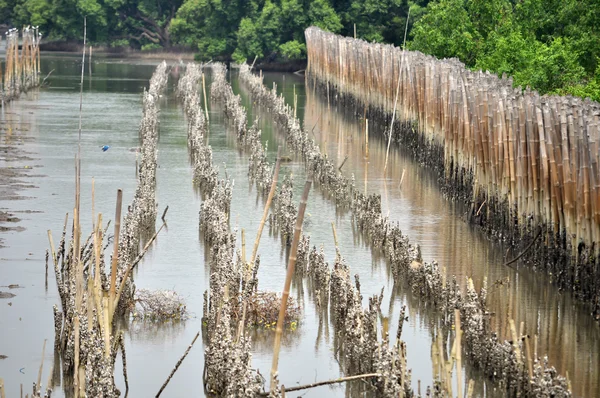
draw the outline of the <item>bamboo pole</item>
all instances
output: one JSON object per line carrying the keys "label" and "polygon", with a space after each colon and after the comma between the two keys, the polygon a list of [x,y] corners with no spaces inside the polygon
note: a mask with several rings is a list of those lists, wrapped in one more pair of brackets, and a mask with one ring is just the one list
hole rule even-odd
{"label": "bamboo pole", "polygon": [[207,97],[206,92],[205,75],[206,74],[202,73],[202,81],[203,91],[204,103],[205,113],[207,124],[210,122],[209,117]]}
{"label": "bamboo pole", "polygon": [[285,283],[283,291],[277,324],[272,365],[271,370],[271,390],[276,389],[276,381],[275,377],[277,372],[279,357],[279,352],[281,345],[281,340],[283,332],[283,326],[291,282],[295,269],[296,256],[305,212],[309,193],[311,185],[311,181],[307,180],[305,185],[297,215],[294,236],[290,252]]}
{"label": "bamboo pole", "polygon": [[393,133],[393,127],[396,115],[396,112],[401,80],[400,77],[403,68],[405,56],[406,48],[406,40],[408,25],[410,14],[410,6],[409,8],[406,23],[403,44],[403,48],[399,76],[397,80],[396,93],[395,95],[393,112],[391,121],[385,160],[384,167],[384,175],[386,173],[390,146]]}
{"label": "bamboo pole", "polygon": [[272,185],[268,195],[267,199],[259,227],[255,240],[250,260],[252,267],[256,259],[259,244],[262,233],[266,220],[268,216],[270,205],[274,197],[277,185],[280,168],[281,160],[281,154],[282,148],[280,145],[278,148],[277,159],[274,172]]}
{"label": "bamboo pole", "polygon": [[454,310],[455,322],[455,330],[456,338],[455,336],[456,348],[456,359],[457,381],[457,385],[458,397],[462,398],[463,396],[462,364],[461,343],[462,336],[460,316],[460,310],[456,309]]}
{"label": "bamboo pole", "polygon": [[368,160],[369,156],[369,136],[368,119],[365,119],[365,156]]}
{"label": "bamboo pole", "polygon": [[113,325],[113,318],[117,304],[119,303],[116,300],[116,281],[118,266],[119,237],[121,226],[121,221],[122,201],[123,193],[121,189],[118,189],[117,194],[117,200],[115,214],[114,239],[113,244],[113,253],[111,265],[111,274],[109,298],[109,325]]}
{"label": "bamboo pole", "polygon": [[[271,203],[276,191],[281,162],[281,155],[282,147],[278,146],[277,158],[271,186],[267,199],[261,220],[254,243],[250,261],[246,266],[245,280],[248,280],[252,274],[263,229],[267,219]],[[243,305],[242,318],[238,327],[236,338],[238,342],[240,337],[243,333],[245,328],[245,323],[247,311],[247,300],[245,300]],[[243,243],[243,257],[245,260],[245,234],[242,235]]]}

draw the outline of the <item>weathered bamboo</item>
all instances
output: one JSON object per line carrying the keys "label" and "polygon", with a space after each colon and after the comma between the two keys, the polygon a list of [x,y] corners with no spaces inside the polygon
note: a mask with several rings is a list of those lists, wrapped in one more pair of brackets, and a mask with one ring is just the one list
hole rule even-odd
{"label": "weathered bamboo", "polygon": [[294,231],[294,236],[290,252],[286,276],[276,329],[276,333],[274,345],[274,351],[271,372],[271,380],[270,387],[273,391],[277,386],[275,377],[277,373],[279,358],[279,352],[281,345],[281,340],[283,332],[283,327],[292,278],[294,274],[297,256],[297,251],[301,233],[305,210],[312,181],[306,180],[300,203],[298,214]]}
{"label": "weathered bamboo", "polygon": [[[456,59],[439,60],[418,52],[405,51],[400,48],[337,36],[312,27],[305,30],[308,59],[307,76],[322,87],[328,97],[352,106],[359,113],[368,108],[369,121],[388,141],[411,146],[418,160],[436,169],[442,177],[443,188],[451,198],[471,203],[469,219],[482,226],[492,236],[500,236],[513,246],[527,246],[540,226],[544,237],[527,256],[527,260],[550,272],[561,288],[571,288],[579,298],[593,304],[593,317],[600,319],[600,220],[600,153],[599,104],[573,97],[542,96],[528,89],[514,88],[511,79],[468,69]],[[560,253],[559,260],[549,258],[551,252]],[[484,211],[478,213],[481,203],[488,203]],[[432,150],[441,156],[431,156]],[[568,239],[556,238],[564,234]],[[545,246],[551,250],[541,250]]]}
{"label": "weathered bamboo", "polygon": [[[41,36],[37,27],[26,26],[20,32],[16,29],[10,29],[6,34],[6,49],[5,68],[3,78],[0,78],[0,94],[3,104],[19,96],[20,92],[25,92],[39,85],[39,47]],[[21,50],[19,53],[19,46]]]}

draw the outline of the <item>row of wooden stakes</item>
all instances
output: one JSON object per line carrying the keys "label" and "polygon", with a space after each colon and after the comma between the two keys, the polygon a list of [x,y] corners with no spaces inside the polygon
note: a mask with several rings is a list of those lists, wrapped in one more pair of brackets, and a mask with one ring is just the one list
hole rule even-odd
{"label": "row of wooden stakes", "polygon": [[37,26],[27,26],[22,29],[20,33],[17,29],[12,29],[6,32],[6,55],[2,85],[2,101],[6,102],[18,96],[21,92],[25,92],[39,84],[40,66],[40,44],[42,36]]}
{"label": "row of wooden stakes", "polygon": [[[568,231],[573,251],[581,241],[587,245],[600,240],[600,149],[598,144],[600,107],[597,103],[573,97],[543,96],[532,90],[512,87],[512,79],[480,71],[471,71],[456,59],[439,60],[418,52],[406,51],[390,45],[376,44],[339,36],[312,27],[306,30],[309,75],[327,84],[327,88],[351,95],[364,104],[377,107],[401,119],[415,122],[431,144],[444,146],[447,175],[453,172],[452,165],[472,175],[474,196],[495,197],[501,203],[508,203],[509,216],[516,217],[520,227],[526,228],[528,216],[536,223],[546,223],[556,232]],[[497,211],[489,206],[486,211]]]}

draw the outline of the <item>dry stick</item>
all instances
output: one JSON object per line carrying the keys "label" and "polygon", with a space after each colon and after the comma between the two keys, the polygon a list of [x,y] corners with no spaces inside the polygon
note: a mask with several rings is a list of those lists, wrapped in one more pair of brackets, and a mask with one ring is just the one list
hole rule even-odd
{"label": "dry stick", "polygon": [[[0,378],[0,398],[5,398],[5,391],[3,378]],[[21,385],[21,396],[22,394],[22,383]]]}
{"label": "dry stick", "polygon": [[461,329],[460,312],[458,309],[455,309],[455,317],[456,349],[456,359],[457,375],[458,393],[458,397],[461,398],[463,397],[462,390],[463,392],[462,370],[462,366],[461,343],[462,333]]}
{"label": "dry stick", "polygon": [[41,362],[38,374],[37,383],[37,387],[40,388],[43,366],[45,351],[47,339],[44,339],[43,347],[42,352]]}
{"label": "dry stick", "polygon": [[245,233],[245,229],[242,228],[241,233],[241,238],[242,244],[241,249],[242,263],[245,264],[246,264],[246,246]]}
{"label": "dry stick", "polygon": [[410,6],[409,8],[405,28],[404,39],[402,55],[400,69],[398,73],[398,79],[395,96],[393,113],[390,128],[386,153],[384,168],[384,177],[386,172],[391,141],[396,113],[397,104],[399,93],[401,77],[405,56],[406,48],[406,38],[408,25],[410,14]]}
{"label": "dry stick", "polygon": [[258,248],[262,232],[269,212],[269,208],[272,200],[274,196],[276,190],[281,161],[281,146],[278,147],[277,159],[274,173],[273,180],[269,194],[267,200],[261,221],[254,244],[250,262],[253,265],[256,258]]}
{"label": "dry stick", "polygon": [[[270,206],[276,190],[280,168],[282,147],[278,145],[277,159],[274,173],[272,183],[264,210],[255,241],[249,264],[246,271],[248,276],[252,274],[260,240],[269,211]],[[236,339],[238,341],[245,328],[245,322],[247,310],[247,301],[244,301],[241,324],[239,324]],[[245,247],[244,252],[245,254]]]}
{"label": "dry stick", "polygon": [[126,354],[124,342],[123,337],[123,332],[121,332],[120,335],[119,342],[119,346],[121,350],[123,366],[123,373],[126,390],[125,393],[125,397],[129,396],[128,395],[129,388],[127,371]]}
{"label": "dry stick", "polygon": [[54,69],[52,69],[45,77],[42,81],[43,82],[39,85],[42,86],[43,86],[46,81],[51,74],[56,70]]}
{"label": "dry stick", "polygon": [[401,189],[402,187],[403,182],[405,175],[406,169],[403,169],[402,176],[401,174],[401,179],[399,185],[399,187],[397,188]]}
{"label": "dry stick", "polygon": [[337,249],[338,245],[338,242],[337,235],[335,227],[335,223],[333,222],[331,222],[331,223],[333,234],[335,246]]}
{"label": "dry stick", "polygon": [[368,158],[369,156],[369,134],[368,123],[368,119],[365,119],[365,157]]}
{"label": "dry stick", "polygon": [[183,355],[179,360],[172,371],[167,379],[162,386],[159,391],[156,395],[156,398],[158,398],[166,387],[169,382],[185,358],[188,354],[198,337],[200,332],[197,332],[192,342],[188,347],[184,354]]}
{"label": "dry stick", "polygon": [[530,338],[528,334],[525,338],[525,343],[527,356],[528,366],[529,378],[529,382],[531,382],[533,378],[533,368],[531,354],[531,350],[529,342]]}
{"label": "dry stick", "polygon": [[202,82],[203,90],[204,102],[205,112],[207,123],[209,123],[209,115],[207,105],[206,84],[205,86],[205,75],[206,74],[202,73]]}
{"label": "dry stick", "polygon": [[74,367],[73,382],[74,392],[77,397],[81,396],[82,385],[84,380],[79,380],[80,330],[80,326],[79,313],[81,312],[82,290],[82,282],[83,274],[82,265],[80,262],[80,226],[79,222],[80,212],[80,180],[81,158],[81,141],[82,119],[83,85],[84,74],[85,54],[86,34],[87,28],[86,17],[84,17],[84,38],[82,60],[80,88],[79,120],[78,133],[78,150],[76,158],[76,195],[74,216],[75,246],[74,244],[76,267],[76,291],[74,329]]}
{"label": "dry stick", "polygon": [[163,223],[166,223],[165,217],[166,217],[167,212],[169,208],[169,206],[166,206],[166,207],[161,217],[161,221],[162,219]]}
{"label": "dry stick", "polygon": [[283,326],[291,282],[295,271],[295,267],[298,245],[302,228],[304,215],[306,208],[308,196],[312,181],[308,179],[305,183],[303,194],[299,205],[298,214],[296,221],[294,236],[290,253],[286,278],[283,291],[279,313],[276,330],[273,359],[271,371],[271,390],[275,390],[275,376],[277,372],[281,341],[283,330]]}
{"label": "dry stick", "polygon": [[538,233],[536,236],[524,250],[516,257],[512,260],[508,262],[505,263],[504,266],[507,266],[515,262],[520,259],[523,255],[527,253],[527,252],[533,245],[539,237],[541,235],[542,229],[540,228],[538,229]]}
{"label": "dry stick", "polygon": [[80,158],[81,152],[81,141],[82,119],[82,99],[83,93],[84,71],[85,59],[86,37],[86,32],[87,28],[86,21],[86,17],[84,17],[84,36],[83,43],[82,66],[81,70],[80,91],[80,101],[79,118],[78,141],[78,158]]}
{"label": "dry stick", "polygon": [[483,207],[486,203],[487,199],[485,200],[484,200],[482,204],[480,206],[476,214],[476,216],[480,216],[479,215]]}
{"label": "dry stick", "polygon": [[475,384],[473,379],[470,379],[469,381],[467,393],[467,398],[471,398],[473,396],[474,390],[474,384]]}
{"label": "dry stick", "polygon": [[342,166],[343,167],[346,162],[348,158],[348,155],[346,155],[343,161],[339,167],[338,168],[338,169],[341,173]]}
{"label": "dry stick", "polygon": [[98,216],[98,220],[94,234],[95,271],[95,285],[93,290],[94,300],[96,305],[97,319],[100,331],[104,339],[104,353],[105,357],[109,357],[110,353],[110,337],[111,333],[110,322],[104,323],[107,318],[108,307],[103,310],[103,295],[100,279],[100,269],[101,247],[102,237],[101,233],[102,221],[102,216],[101,212]]}
{"label": "dry stick", "polygon": [[[334,384],[347,382],[349,381],[358,380],[376,377],[381,377],[381,374],[377,373],[371,373],[367,374],[364,374],[345,377],[325,381],[317,382],[309,384],[286,388],[286,392],[297,391],[321,386]],[[271,392],[264,392],[257,394],[260,396],[269,396]]]}
{"label": "dry stick", "polygon": [[117,292],[115,300],[116,305],[118,305],[120,298],[128,277],[131,272],[135,266],[139,263],[146,253],[151,245],[157,237],[163,228],[167,223],[163,223],[159,229],[146,244],[141,252],[131,264],[127,269],[123,277],[118,291]]}
{"label": "dry stick", "polygon": [[123,193],[121,189],[118,189],[117,194],[117,200],[115,214],[114,241],[113,243],[114,247],[111,268],[111,280],[109,296],[109,327],[111,326],[116,306],[115,298],[116,292],[116,283],[118,259],[119,237],[121,226],[121,219],[122,201]]}
{"label": "dry stick", "polygon": [[250,67],[250,71],[252,70],[256,61],[258,57],[258,55],[255,55],[255,57],[253,61],[253,62]]}

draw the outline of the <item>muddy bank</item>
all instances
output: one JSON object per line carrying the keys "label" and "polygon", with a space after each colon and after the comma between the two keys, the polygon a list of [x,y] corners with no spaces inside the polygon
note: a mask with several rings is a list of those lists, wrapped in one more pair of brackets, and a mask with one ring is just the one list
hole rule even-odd
{"label": "muddy bank", "polygon": [[[29,199],[22,193],[24,191],[37,188],[35,185],[28,183],[27,179],[44,176],[34,174],[36,169],[40,167],[36,162],[38,158],[34,157],[34,153],[27,151],[23,148],[26,144],[30,144],[33,139],[20,134],[15,134],[16,127],[11,123],[5,120],[0,126],[0,198],[6,202]],[[22,221],[6,203],[3,208],[0,206],[0,248],[3,247],[3,242],[2,233],[10,231],[22,231],[25,229],[17,224]]]}

